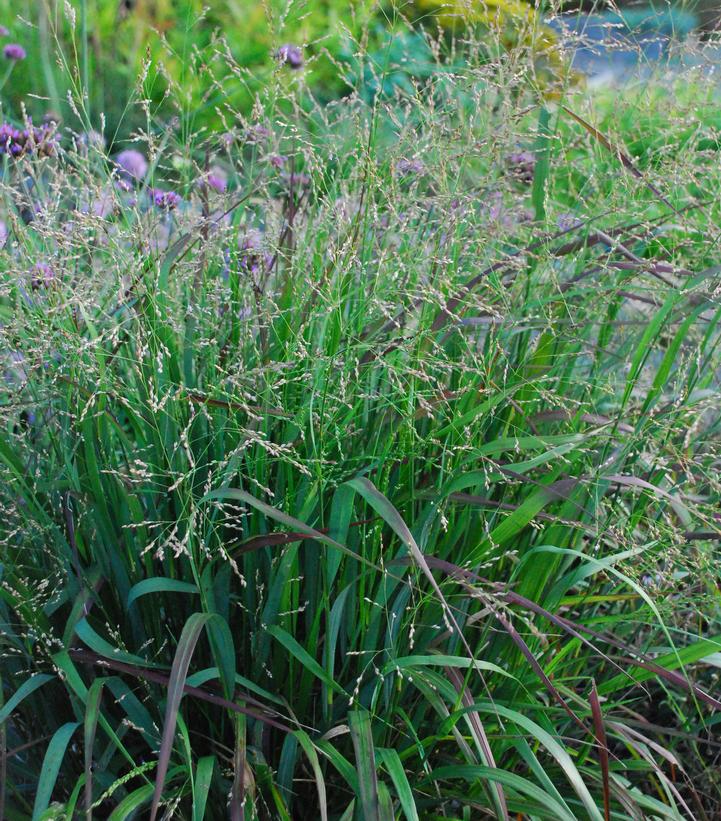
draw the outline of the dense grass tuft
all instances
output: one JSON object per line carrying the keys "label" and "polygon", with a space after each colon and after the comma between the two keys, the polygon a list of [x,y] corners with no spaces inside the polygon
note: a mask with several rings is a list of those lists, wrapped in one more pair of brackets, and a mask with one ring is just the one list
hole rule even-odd
{"label": "dense grass tuft", "polygon": [[223,110],[229,134],[158,130],[148,111],[148,131],[126,146],[147,156],[148,168],[107,156],[101,138],[60,127],[49,149],[3,158],[2,197],[7,237],[0,255],[0,449],[1,557],[0,815],[9,819],[104,818],[542,819],[713,818],[721,802],[714,728],[718,714],[719,367],[718,170],[714,95],[698,81],[674,95],[650,87],[624,104],[573,92],[558,106],[522,91],[523,58],[512,54],[496,64],[467,62],[383,99],[357,95],[323,108],[302,84],[279,73],[249,120]]}

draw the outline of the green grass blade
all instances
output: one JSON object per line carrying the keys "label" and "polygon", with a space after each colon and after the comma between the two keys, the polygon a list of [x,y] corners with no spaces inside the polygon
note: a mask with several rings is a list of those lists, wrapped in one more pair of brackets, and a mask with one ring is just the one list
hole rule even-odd
{"label": "green grass blade", "polygon": [[167,592],[192,593],[199,593],[198,587],[194,583],[186,582],[176,579],[153,578],[141,580],[130,589],[126,605],[129,608],[139,598],[146,595]]}
{"label": "green grass blade", "polygon": [[67,747],[75,731],[80,725],[76,722],[68,722],[60,727],[54,734],[49,744],[43,760],[43,764],[37,786],[33,808],[32,821],[39,821],[43,813],[48,809],[59,772],[64,759]]}
{"label": "green grass blade", "polygon": [[395,788],[402,809],[407,821],[419,821],[419,817],[411,787],[398,752],[392,748],[377,748],[376,753],[377,760],[386,768]]}
{"label": "green grass blade", "polygon": [[183,694],[183,690],[190,662],[198,640],[202,631],[210,620],[214,618],[213,614],[195,613],[187,620],[178,642],[169,680],[166,699],[166,708],[154,790],[150,813],[150,821],[155,821],[159,807],[173,745],[178,712]]}
{"label": "green grass blade", "polygon": [[370,714],[364,710],[352,710],[348,716],[349,725],[354,747],[359,788],[358,797],[362,805],[364,821],[383,821],[380,809],[374,747],[372,735]]}
{"label": "green grass blade", "polygon": [[23,700],[45,684],[56,678],[48,674],[35,674],[25,681],[0,709],[0,724],[4,723],[14,710]]}

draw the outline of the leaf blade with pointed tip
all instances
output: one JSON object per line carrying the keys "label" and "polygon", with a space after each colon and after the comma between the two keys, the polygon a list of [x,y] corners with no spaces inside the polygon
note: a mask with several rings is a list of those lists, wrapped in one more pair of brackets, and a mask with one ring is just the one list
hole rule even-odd
{"label": "leaf blade with pointed tip", "polygon": [[195,613],[186,621],[177,646],[168,685],[164,723],[150,815],[151,821],[155,821],[159,807],[173,745],[178,712],[183,694],[185,681],[193,652],[202,631],[211,619],[217,618],[216,614]]}
{"label": "leaf blade with pointed tip", "polygon": [[32,821],[39,821],[42,815],[49,807],[53,791],[66,750],[72,736],[79,726],[79,722],[68,722],[60,727],[54,734],[49,744],[44,757],[36,792],[33,808]]}

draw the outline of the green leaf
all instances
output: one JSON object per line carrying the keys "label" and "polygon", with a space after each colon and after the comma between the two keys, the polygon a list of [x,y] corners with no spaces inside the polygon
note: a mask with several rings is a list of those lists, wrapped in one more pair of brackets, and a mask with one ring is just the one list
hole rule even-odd
{"label": "green leaf", "polygon": [[265,503],[248,493],[239,489],[223,489],[213,491],[204,496],[201,502],[211,501],[215,499],[231,499],[242,502],[258,510],[268,517],[296,530],[311,536],[317,541],[334,548],[364,564],[377,570],[381,570],[378,567],[333,539],[299,520]]}
{"label": "green leaf", "polygon": [[318,796],[321,821],[328,821],[327,801],[325,781],[316,750],[310,738],[306,732],[302,730],[298,730],[293,733],[298,740],[310,762],[314,775]]}
{"label": "green leaf", "polygon": [[75,634],[91,649],[98,654],[106,658],[124,662],[136,666],[157,669],[167,669],[165,665],[152,662],[114,647],[106,640],[97,634],[90,626],[86,618],[77,623],[75,630]]}
{"label": "green leaf", "polygon": [[550,169],[550,139],[552,135],[549,127],[550,121],[550,110],[545,106],[541,106],[539,113],[538,132],[535,147],[536,164],[535,165],[531,196],[532,204],[534,208],[536,221],[544,222],[546,218],[545,206],[547,181]]}
{"label": "green leaf", "polygon": [[153,784],[145,785],[135,790],[124,798],[113,811],[109,817],[108,821],[125,821],[142,806],[148,802],[153,794]]}
{"label": "green leaf", "polygon": [[199,760],[195,772],[195,800],[193,803],[193,821],[203,821],[205,814],[205,806],[208,802],[208,795],[213,777],[213,770],[215,767],[215,755],[207,755]]}
{"label": "green leaf", "polygon": [[379,802],[374,747],[371,729],[370,714],[365,710],[352,710],[348,716],[349,725],[354,747],[359,788],[358,794],[363,810],[364,821],[382,821]]}
{"label": "green leaf", "polygon": [[469,709],[486,712],[513,721],[531,737],[535,739],[556,761],[581,801],[592,821],[604,821],[595,801],[591,795],[581,774],[569,754],[560,742],[538,724],[519,712],[495,703],[482,702],[473,704]]}
{"label": "green leaf", "polygon": [[97,678],[92,683],[87,694],[84,724],[85,783],[85,803],[86,821],[90,821],[92,817],[92,805],[93,801],[92,778],[93,749],[100,708],[102,689],[105,683],[105,678]]}
{"label": "green leaf", "polygon": [[[721,650],[721,634],[712,638],[700,640],[684,647],[654,658],[653,663],[667,670],[676,670],[686,665],[701,662],[706,658]],[[615,676],[598,686],[598,694],[606,696],[618,691],[657,677],[657,673],[651,670],[635,669]]]}
{"label": "green leaf", "polygon": [[338,693],[347,697],[348,695],[342,686],[332,679],[319,663],[288,632],[276,625],[272,625],[267,628],[268,633],[278,641],[307,669],[320,680]]}
{"label": "green leaf", "polygon": [[418,815],[412,790],[399,755],[395,749],[387,748],[377,748],[376,753],[376,758],[386,768],[395,788],[401,806],[406,817],[407,821],[419,821]]}
{"label": "green leaf", "polygon": [[48,809],[59,771],[64,758],[67,747],[74,732],[80,725],[76,722],[70,722],[61,726],[54,734],[49,744],[44,757],[36,792],[33,808],[32,821],[38,821],[43,813]]}
{"label": "green leaf", "polygon": [[[467,781],[472,781],[476,780],[497,782],[513,790],[520,795],[532,799],[548,810],[547,818],[556,821],[576,821],[577,817],[560,804],[547,792],[529,780],[512,772],[480,765],[454,765],[434,769],[432,774],[433,780],[446,780],[461,779]],[[600,814],[592,816],[600,818]]]}
{"label": "green leaf", "polygon": [[28,696],[41,687],[47,682],[56,678],[55,676],[48,674],[35,674],[25,681],[3,706],[0,710],[0,724],[4,723],[18,705]]}
{"label": "green leaf", "polygon": [[197,613],[190,616],[185,624],[178,643],[167,688],[166,708],[153,797],[150,814],[151,821],[155,821],[159,807],[166,775],[168,770],[173,744],[178,712],[183,694],[188,669],[196,645],[202,631],[209,621],[219,618],[215,614]]}
{"label": "green leaf", "polygon": [[154,593],[166,592],[195,593],[199,592],[197,585],[176,579],[158,578],[143,579],[130,589],[126,605],[129,608],[136,600],[142,596]]}

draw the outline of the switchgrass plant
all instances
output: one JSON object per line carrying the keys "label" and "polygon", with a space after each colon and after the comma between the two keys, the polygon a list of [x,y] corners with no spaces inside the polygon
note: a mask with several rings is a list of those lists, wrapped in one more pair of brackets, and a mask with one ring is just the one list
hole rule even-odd
{"label": "switchgrass plant", "polygon": [[[1,685],[0,690],[0,816],[9,819],[77,818],[542,819],[714,818],[718,810],[718,589],[719,329],[717,101],[713,88],[692,77],[678,94],[647,90],[609,103],[577,92],[550,104],[524,90],[522,55],[476,65],[470,47],[466,63],[388,98],[357,95],[323,108],[284,68],[258,99],[251,120],[223,109],[227,132],[190,135],[149,121],[124,156],[107,157],[100,135],[51,128],[3,161],[4,246],[0,254]],[[622,125],[646,142],[630,152]]]}

